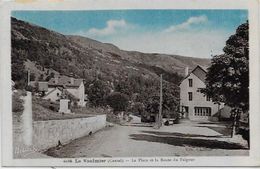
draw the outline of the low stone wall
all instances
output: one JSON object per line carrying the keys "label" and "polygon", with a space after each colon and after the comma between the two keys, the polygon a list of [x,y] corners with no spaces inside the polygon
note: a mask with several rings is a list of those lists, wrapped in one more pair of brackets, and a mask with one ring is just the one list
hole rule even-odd
{"label": "low stone wall", "polygon": [[[63,144],[75,139],[88,135],[97,131],[105,127],[106,125],[106,115],[99,115],[91,117],[61,120],[36,121],[32,122],[32,145],[26,145],[31,147],[35,150],[44,150],[57,145],[59,140]],[[26,134],[26,130],[23,130],[23,123],[16,123],[14,130],[14,146],[21,146],[25,145],[22,138]]]}
{"label": "low stone wall", "polygon": [[33,145],[38,149],[44,149],[57,145],[59,140],[62,144],[63,144],[75,139],[81,137],[88,135],[89,135],[90,132],[93,133],[105,127],[106,123],[106,116],[104,115],[99,115],[94,117],[62,120],[57,120],[41,121],[33,122]]}

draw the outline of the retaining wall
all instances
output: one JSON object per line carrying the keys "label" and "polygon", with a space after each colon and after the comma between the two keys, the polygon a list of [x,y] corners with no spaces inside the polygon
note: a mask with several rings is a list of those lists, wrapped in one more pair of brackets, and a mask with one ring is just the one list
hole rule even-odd
{"label": "retaining wall", "polygon": [[[31,134],[32,144],[33,148],[39,150],[44,150],[57,145],[59,140],[63,144],[75,139],[88,135],[91,131],[93,133],[105,127],[106,125],[106,115],[99,115],[91,117],[61,120],[36,121],[32,122],[32,136]],[[24,145],[23,141],[23,137],[27,130],[23,130],[23,123],[16,123],[14,130],[14,146],[20,146]]]}

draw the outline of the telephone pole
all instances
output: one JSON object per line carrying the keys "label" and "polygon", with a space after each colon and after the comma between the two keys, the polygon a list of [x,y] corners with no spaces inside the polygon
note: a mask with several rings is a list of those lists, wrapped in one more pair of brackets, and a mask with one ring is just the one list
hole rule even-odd
{"label": "telephone pole", "polygon": [[160,76],[160,102],[159,107],[158,122],[158,127],[160,128],[162,125],[162,104],[163,100],[162,89],[162,73]]}
{"label": "telephone pole", "polygon": [[30,83],[30,70],[28,70],[28,72],[27,76],[28,76],[27,80],[28,80],[27,84],[29,87]]}

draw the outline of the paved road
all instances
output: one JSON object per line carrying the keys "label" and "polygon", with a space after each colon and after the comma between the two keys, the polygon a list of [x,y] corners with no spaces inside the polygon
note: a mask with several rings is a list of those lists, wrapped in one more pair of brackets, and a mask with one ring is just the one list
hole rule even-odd
{"label": "paved road", "polygon": [[233,140],[229,138],[224,137],[219,133],[206,127],[202,127],[192,123],[179,124],[172,126],[165,126],[158,130],[151,127],[146,127],[141,125],[135,126],[140,122],[138,118],[134,118],[133,123],[125,126],[116,125],[112,127],[108,127],[92,135],[78,139],[60,148],[59,150],[55,149],[48,151],[47,154],[57,157],[131,157],[136,157],[140,156],[144,157],[161,156],[189,156],[198,155],[202,156],[209,155],[221,155],[219,156],[228,155],[247,155],[249,150],[243,149],[246,147],[236,143],[237,140]]}

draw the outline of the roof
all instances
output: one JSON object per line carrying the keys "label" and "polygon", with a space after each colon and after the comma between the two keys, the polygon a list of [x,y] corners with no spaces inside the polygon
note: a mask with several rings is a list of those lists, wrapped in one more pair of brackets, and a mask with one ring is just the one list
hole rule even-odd
{"label": "roof", "polygon": [[72,87],[72,88],[76,87],[76,88],[80,86],[83,81],[83,79],[76,79],[72,77],[65,76],[61,76],[56,78],[52,78],[48,81],[48,85],[51,86],[61,86],[65,88],[69,88]]}
{"label": "roof", "polygon": [[62,92],[62,89],[58,88],[55,88],[52,90],[43,97],[44,99],[46,97],[55,91],[58,90]]}
{"label": "roof", "polygon": [[79,101],[79,98],[76,97],[71,93],[67,90],[64,90],[64,93],[67,99],[74,101]]}
{"label": "roof", "polygon": [[67,98],[74,101],[76,101],[80,100],[71,93],[65,89],[64,88],[64,91],[62,87],[57,87],[55,88],[45,95],[44,98],[46,97],[55,91],[58,90],[62,92],[64,92],[65,96],[65,98]]}
{"label": "roof", "polygon": [[48,91],[48,82],[38,82],[38,90],[41,91]]}
{"label": "roof", "polygon": [[198,77],[201,81],[205,83],[207,71],[207,67],[198,65],[183,79],[180,83],[184,80],[189,77],[191,73]]}

